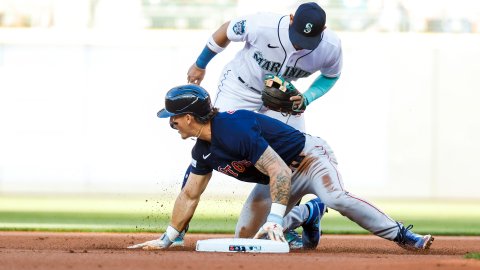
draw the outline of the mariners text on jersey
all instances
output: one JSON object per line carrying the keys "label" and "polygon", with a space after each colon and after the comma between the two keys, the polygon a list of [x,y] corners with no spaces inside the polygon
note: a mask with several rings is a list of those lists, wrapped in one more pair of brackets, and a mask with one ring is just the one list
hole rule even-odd
{"label": "mariners text on jersey", "polygon": [[[281,66],[280,62],[269,61],[268,59],[263,59],[263,55],[260,51],[256,51],[253,55],[253,57],[258,64],[261,68],[275,74],[279,74]],[[284,77],[288,77],[301,78],[310,76],[313,73],[295,67],[287,66],[282,75]]]}
{"label": "mariners text on jersey", "polygon": [[321,71],[324,76],[332,78],[339,76],[343,67],[343,57],[340,38],[331,30],[327,27],[322,34],[322,40],[315,50],[296,50],[289,38],[289,17],[271,13],[260,12],[255,14],[241,16],[232,20],[227,29],[227,38],[234,42],[245,42],[244,48],[236,54],[235,58],[227,64],[226,69],[230,70],[244,82],[255,89],[263,89],[264,79],[266,74],[282,75],[287,81],[292,81],[309,76],[317,71]]}

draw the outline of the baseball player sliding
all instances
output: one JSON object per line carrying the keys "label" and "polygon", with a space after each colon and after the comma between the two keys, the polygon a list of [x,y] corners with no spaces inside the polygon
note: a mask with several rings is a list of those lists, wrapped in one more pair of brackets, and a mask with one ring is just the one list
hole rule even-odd
{"label": "baseball player sliding", "polygon": [[[288,16],[262,12],[254,14],[241,16],[223,24],[208,40],[205,47],[195,63],[188,70],[188,82],[200,85],[205,75],[207,65],[214,56],[224,50],[230,42],[245,42],[244,48],[225,66],[219,79],[217,91],[213,103],[221,111],[230,111],[244,109],[253,111],[257,110],[261,113],[284,122],[302,132],[306,132],[304,117],[301,113],[315,100],[327,93],[334,85],[339,78],[343,67],[343,59],[340,39],[333,31],[325,26],[326,15],[323,9],[315,3],[306,3],[299,6],[294,15]],[[304,93],[290,97],[296,110],[291,117],[285,117],[285,113],[272,110],[268,110],[269,106],[262,106],[261,95],[267,75],[280,76],[282,80],[291,81],[307,77],[318,71],[322,72]],[[291,248],[301,248],[303,244],[301,238],[293,231],[285,233]],[[184,231],[173,245],[183,245]],[[184,186],[190,171],[189,167],[184,178]],[[301,210],[294,208],[293,213]]]}
{"label": "baseball player sliding", "polygon": [[[403,223],[395,221],[371,203],[346,191],[337,164],[337,160],[331,148],[322,138],[305,134],[275,119],[252,111],[242,110],[219,113],[217,108],[212,107],[209,94],[198,85],[187,85],[173,88],[166,95],[165,107],[156,115],[161,118],[170,118],[170,126],[177,130],[183,139],[194,137],[198,138],[192,152],[192,169],[185,187],[176,199],[170,224],[161,238],[136,245],[129,248],[158,249],[169,247],[191,219],[214,170],[224,173],[241,181],[258,183],[253,195],[246,203],[239,218],[240,230],[237,225],[237,237],[247,238],[251,237],[258,238],[267,237],[275,241],[285,241],[283,231],[296,228],[289,213],[299,199],[306,194],[313,193],[327,206],[339,212],[370,232],[388,240],[394,241],[405,249],[428,249],[433,241],[432,235],[421,235],[411,232],[412,225],[405,228]],[[319,209],[302,212],[303,225],[307,223],[316,224],[321,219],[325,205]],[[273,92],[296,92],[281,84],[264,87]],[[303,237],[318,236],[318,231],[313,231],[314,226],[303,226],[308,231]]]}

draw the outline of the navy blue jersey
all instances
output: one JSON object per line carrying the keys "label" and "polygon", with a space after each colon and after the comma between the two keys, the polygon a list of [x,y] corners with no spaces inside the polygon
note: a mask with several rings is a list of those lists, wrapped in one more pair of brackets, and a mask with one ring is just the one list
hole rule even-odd
{"label": "navy blue jersey", "polygon": [[273,118],[257,113],[245,110],[239,110],[237,111],[219,113],[211,122],[211,143],[200,139],[198,139],[192,151],[192,173],[199,175],[205,175],[215,170],[236,178],[242,181],[264,184],[268,184],[270,179],[254,167],[257,161],[269,146],[280,156],[287,165],[291,164],[294,159],[300,154],[305,145],[305,138],[304,134],[293,128]]}

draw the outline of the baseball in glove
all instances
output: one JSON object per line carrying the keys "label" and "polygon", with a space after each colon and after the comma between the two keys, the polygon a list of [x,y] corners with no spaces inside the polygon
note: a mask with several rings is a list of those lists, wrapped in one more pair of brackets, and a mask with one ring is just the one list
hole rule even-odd
{"label": "baseball in glove", "polygon": [[[284,80],[281,76],[275,76],[271,74],[266,74],[265,83],[264,89],[261,94],[261,98],[263,102],[263,106],[267,107],[269,109],[280,112],[285,116],[296,115],[304,112],[306,108],[305,99],[301,93],[289,82]],[[295,102],[289,99],[294,96],[301,96],[301,101],[300,105],[296,105]]]}

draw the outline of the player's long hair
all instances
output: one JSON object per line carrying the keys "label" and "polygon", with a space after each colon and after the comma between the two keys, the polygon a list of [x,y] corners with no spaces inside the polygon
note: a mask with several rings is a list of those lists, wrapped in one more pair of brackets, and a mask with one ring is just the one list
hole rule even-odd
{"label": "player's long hair", "polygon": [[211,112],[208,113],[206,117],[202,118],[199,117],[195,115],[192,116],[194,116],[194,120],[198,123],[203,125],[208,123],[217,116],[218,112],[219,112],[218,108],[214,108],[216,107],[212,108]]}

